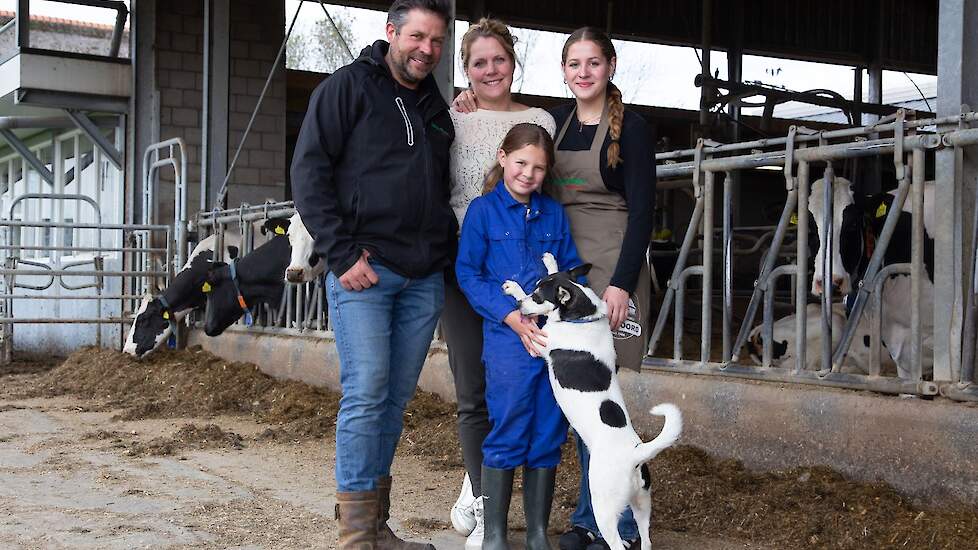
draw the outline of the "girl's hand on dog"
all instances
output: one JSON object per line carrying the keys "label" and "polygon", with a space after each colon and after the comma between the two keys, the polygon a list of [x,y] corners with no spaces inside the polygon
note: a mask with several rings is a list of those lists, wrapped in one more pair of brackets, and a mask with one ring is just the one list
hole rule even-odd
{"label": "girl's hand on dog", "polygon": [[608,286],[604,292],[603,299],[607,306],[607,314],[609,319],[609,323],[613,331],[618,329],[626,319],[628,314],[629,296],[628,292],[620,288],[613,286]]}
{"label": "girl's hand on dog", "polygon": [[522,315],[519,310],[514,310],[505,317],[504,321],[519,337],[528,353],[533,357],[540,357],[541,353],[537,347],[546,347],[547,343],[546,339],[547,334],[537,326],[534,319]]}

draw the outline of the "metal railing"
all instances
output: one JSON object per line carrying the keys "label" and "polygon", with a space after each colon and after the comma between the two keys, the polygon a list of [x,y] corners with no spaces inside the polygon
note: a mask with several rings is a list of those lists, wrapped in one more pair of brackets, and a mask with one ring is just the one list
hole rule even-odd
{"label": "metal railing", "polygon": [[[978,112],[936,119],[908,120],[904,110],[869,127],[820,132],[792,126],[786,137],[725,145],[702,140],[693,149],[657,154],[657,178],[685,178],[692,185],[695,205],[651,335],[645,366],[654,370],[728,376],[905,394],[932,395],[940,392],[953,398],[969,398],[965,393],[975,391],[973,369],[961,368],[961,380],[925,380],[925,363],[934,359],[924,356],[922,341],[925,324],[922,315],[922,286],[924,279],[924,195],[926,152],[945,147],[962,147],[978,144],[978,130],[962,127],[978,119]],[[851,304],[851,311],[834,347],[832,335],[832,254],[824,253],[821,329],[821,369],[805,370],[807,347],[807,319],[810,227],[808,209],[812,170],[824,167],[825,206],[820,246],[832,251],[833,219],[842,213],[832,211],[834,174],[832,161],[875,156],[891,156],[898,185],[864,275]],[[739,328],[734,326],[733,243],[735,229],[730,222],[731,196],[728,189],[732,172],[761,167],[781,168],[787,197],[763,260]],[[908,274],[912,282],[910,296],[910,370],[893,377],[880,374],[880,346],[885,304],[882,289],[894,274]],[[792,280],[795,322],[793,368],[779,368],[772,356],[774,312],[773,290],[781,276]],[[908,195],[913,216],[910,263],[883,266],[883,258]],[[698,356],[686,357],[682,348],[687,297],[691,277],[700,279],[700,343]],[[842,372],[857,326],[868,311],[872,358],[867,374]],[[764,342],[761,365],[745,365],[740,358],[760,308],[763,312],[760,324]],[[714,252],[715,187],[724,184],[720,254]],[[714,298],[720,298],[722,351],[718,360],[713,352],[714,327],[713,322]],[[672,357],[655,356],[671,315],[674,334]],[[792,257],[783,250],[793,216],[796,220],[793,262],[779,264],[779,258]],[[959,129],[938,134],[916,134],[918,128],[957,124]],[[713,291],[716,256],[723,266],[719,293]],[[692,254],[702,258],[700,265],[689,265]]]}
{"label": "metal railing", "polygon": [[[130,315],[153,280],[166,282],[172,272],[173,226],[155,223],[123,224],[122,219],[123,175],[78,129],[53,135],[48,141],[37,143],[0,160],[1,205],[0,220],[0,287],[0,361],[10,361],[14,351],[14,325],[21,325],[36,340],[64,339],[69,345],[105,345],[104,327],[122,339]],[[41,332],[29,325],[96,325],[89,336],[52,327]],[[153,236],[167,245],[152,247]],[[117,146],[122,133],[116,132]],[[162,263],[150,260],[163,257]]]}

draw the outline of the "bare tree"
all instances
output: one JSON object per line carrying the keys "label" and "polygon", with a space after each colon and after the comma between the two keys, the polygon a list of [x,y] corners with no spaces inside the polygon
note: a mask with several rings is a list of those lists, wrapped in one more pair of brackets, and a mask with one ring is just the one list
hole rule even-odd
{"label": "bare tree", "polygon": [[345,46],[352,43],[353,33],[351,29],[352,23],[348,16],[331,13],[336,29],[325,16],[315,22],[311,29],[302,32],[297,28],[289,38],[286,50],[286,62],[288,68],[311,71],[331,73],[340,67],[352,61]]}

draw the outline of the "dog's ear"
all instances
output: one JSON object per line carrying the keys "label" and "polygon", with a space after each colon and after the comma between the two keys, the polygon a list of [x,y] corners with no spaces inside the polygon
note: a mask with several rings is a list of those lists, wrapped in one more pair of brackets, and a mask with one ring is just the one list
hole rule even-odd
{"label": "dog's ear", "polygon": [[557,288],[557,298],[558,302],[562,305],[566,305],[571,299],[571,293],[564,287],[561,286]]}
{"label": "dog's ear", "polygon": [[569,276],[573,279],[577,279],[581,277],[584,277],[588,274],[592,267],[592,264],[586,263],[569,270]]}

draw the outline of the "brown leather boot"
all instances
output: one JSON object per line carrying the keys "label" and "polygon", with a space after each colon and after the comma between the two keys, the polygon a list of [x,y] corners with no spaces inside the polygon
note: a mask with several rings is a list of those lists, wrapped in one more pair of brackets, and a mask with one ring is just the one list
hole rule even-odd
{"label": "brown leather boot", "polygon": [[377,543],[377,528],[378,504],[377,491],[365,491],[361,492],[337,492],[336,499],[335,517],[339,526],[339,533],[338,550],[376,550],[380,548]]}
{"label": "brown leather boot", "polygon": [[377,492],[379,507],[377,519],[377,550],[435,550],[434,546],[430,544],[405,541],[397,537],[392,531],[387,523],[390,517],[390,498],[392,481],[392,477],[386,476],[377,479]]}

